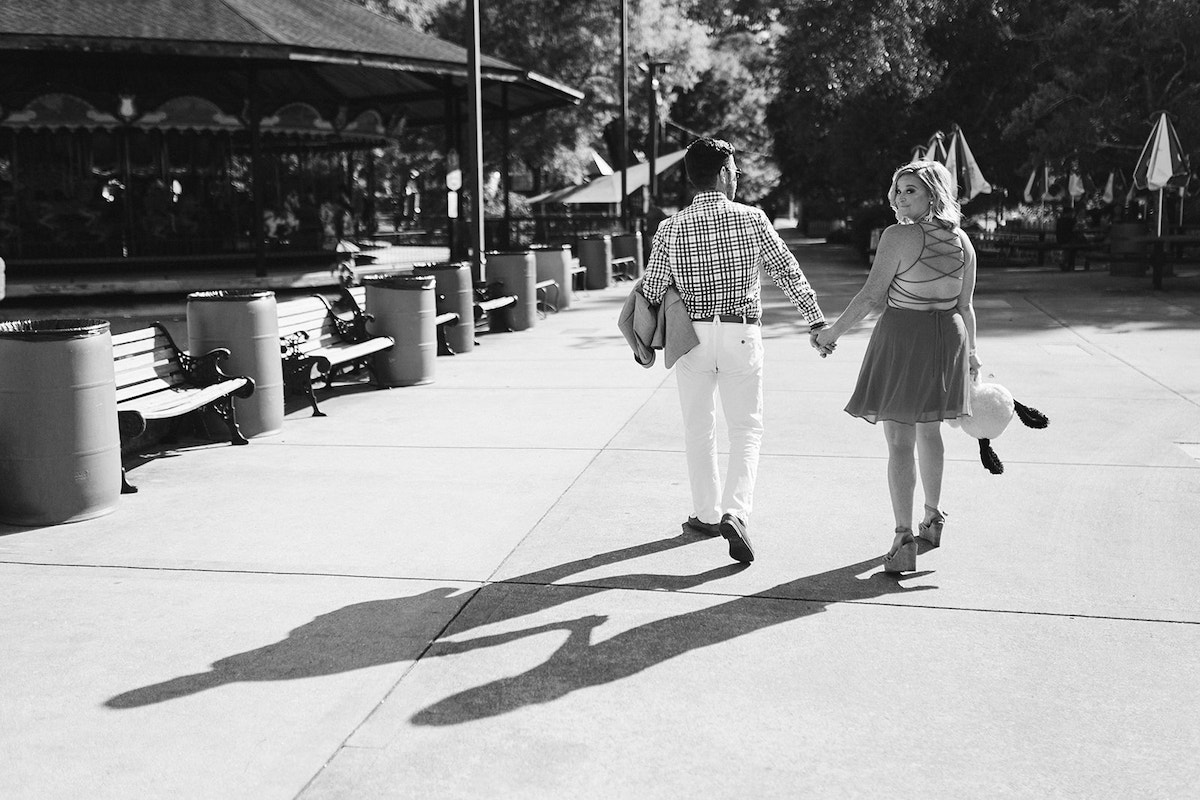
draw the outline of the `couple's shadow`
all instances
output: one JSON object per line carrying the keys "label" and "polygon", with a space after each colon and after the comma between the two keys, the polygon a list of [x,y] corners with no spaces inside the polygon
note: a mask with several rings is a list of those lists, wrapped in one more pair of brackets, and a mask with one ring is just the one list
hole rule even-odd
{"label": "couple's shadow", "polygon": [[[537,614],[583,597],[614,589],[685,591],[745,570],[745,565],[730,564],[690,575],[631,573],[590,582],[560,583],[565,577],[705,541],[702,537],[686,534],[600,554],[481,587],[464,602],[459,588],[441,587],[416,595],[353,604],[318,617],[292,630],[284,640],[214,661],[210,670],[127,691],[106,701],[105,706],[115,709],[140,707],[190,695],[235,682],[289,680],[334,674],[381,665],[464,653],[554,631],[566,631],[567,639],[545,662],[521,674],[458,692],[414,714],[414,725],[448,725],[500,715],[524,706],[553,701],[575,690],[617,681],[695,649],[725,642],[759,630],[821,612],[828,604],[867,600],[934,587],[905,585],[879,570],[863,579],[858,576],[882,565],[879,557],[783,583],[749,596],[739,596],[700,610],[655,620],[593,644],[592,632],[607,619],[602,616],[588,615],[475,638],[437,641],[449,619],[448,635],[460,636],[481,624],[493,625]],[[472,617],[469,607],[500,591],[506,594],[485,613]]]}

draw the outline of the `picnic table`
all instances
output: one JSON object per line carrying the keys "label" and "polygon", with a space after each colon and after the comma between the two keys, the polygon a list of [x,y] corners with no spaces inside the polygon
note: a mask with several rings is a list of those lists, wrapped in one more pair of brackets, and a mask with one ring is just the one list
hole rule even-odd
{"label": "picnic table", "polygon": [[1131,240],[1150,250],[1149,260],[1152,274],[1152,281],[1154,289],[1161,289],[1164,275],[1168,261],[1167,255],[1169,247],[1173,262],[1178,262],[1185,259],[1185,251],[1190,247],[1200,246],[1200,233],[1178,233],[1160,236],[1144,235],[1135,237]]}
{"label": "picnic table", "polygon": [[1013,258],[1021,251],[1036,254],[1037,266],[1044,266],[1047,253],[1060,252],[1063,257],[1059,267],[1064,271],[1071,271],[1075,269],[1078,253],[1103,250],[1107,247],[1107,242],[1093,239],[1079,233],[1069,241],[1062,242],[1053,237],[1053,232],[1045,231],[1022,231],[984,234],[978,237],[980,245],[986,250],[991,249],[1008,258]]}

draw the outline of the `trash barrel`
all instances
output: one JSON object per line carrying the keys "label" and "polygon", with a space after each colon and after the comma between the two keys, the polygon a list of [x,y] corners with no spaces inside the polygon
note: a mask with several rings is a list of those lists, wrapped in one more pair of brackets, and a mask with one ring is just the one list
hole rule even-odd
{"label": "trash barrel", "polygon": [[413,271],[414,275],[433,275],[435,279],[436,305],[437,314],[454,313],[459,314],[459,323],[446,328],[447,343],[455,353],[470,352],[474,346],[474,301],[471,277],[471,266],[469,262],[448,262],[414,266]]}
{"label": "trash barrel", "polygon": [[282,430],[284,415],[284,391],[276,298],[271,290],[203,290],[188,294],[186,311],[189,353],[199,356],[216,348],[228,348],[231,356],[220,364],[222,371],[232,376],[250,376],[254,381],[255,389],[251,398],[233,398],[239,429],[247,437],[276,435]]}
{"label": "trash barrel", "polygon": [[532,245],[531,249],[535,259],[535,272],[536,282],[551,279],[555,281],[558,287],[557,298],[552,298],[559,311],[570,307],[572,290],[571,255],[569,244],[562,245]]}
{"label": "trash barrel", "polygon": [[420,385],[432,382],[436,357],[435,290],[436,278],[432,275],[365,276],[362,282],[366,290],[366,310],[374,319],[368,322],[368,332],[374,336],[382,335],[392,337],[395,343],[392,347],[374,355],[374,371],[377,379],[382,385],[391,387]]}
{"label": "trash barrel", "polygon": [[1138,237],[1145,237],[1148,229],[1143,222],[1122,223],[1113,223],[1110,229],[1109,236],[1110,252],[1115,255],[1132,256],[1141,256],[1145,251],[1145,241],[1137,241]]}
{"label": "trash barrel", "polygon": [[116,403],[113,349],[109,321],[93,319],[55,319],[0,322],[0,521],[13,525],[34,526],[74,522],[111,513],[117,505],[122,485],[120,441]]}
{"label": "trash barrel", "polygon": [[535,259],[531,251],[526,250],[518,251],[491,251],[486,253],[486,281],[490,283],[498,281],[504,285],[500,292],[504,295],[516,295],[517,301],[511,315],[513,330],[518,331],[533,327],[537,319],[535,278],[536,270]]}
{"label": "trash barrel", "polygon": [[641,276],[644,268],[642,241],[642,236],[640,230],[625,234],[618,234],[612,237],[612,258],[630,257],[634,258],[634,269],[628,277],[635,280]]}
{"label": "trash barrel", "polygon": [[581,266],[586,268],[586,279],[585,284],[588,289],[604,289],[609,286],[612,276],[612,241],[610,236],[606,234],[581,237],[578,244],[578,253]]}

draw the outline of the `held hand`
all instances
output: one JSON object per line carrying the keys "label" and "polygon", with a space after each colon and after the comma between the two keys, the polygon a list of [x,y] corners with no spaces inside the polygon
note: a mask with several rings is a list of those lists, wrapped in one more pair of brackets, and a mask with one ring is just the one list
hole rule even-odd
{"label": "held hand", "polygon": [[817,350],[820,356],[824,358],[831,354],[836,348],[836,340],[829,333],[829,328],[824,328],[810,333],[810,343],[813,348]]}

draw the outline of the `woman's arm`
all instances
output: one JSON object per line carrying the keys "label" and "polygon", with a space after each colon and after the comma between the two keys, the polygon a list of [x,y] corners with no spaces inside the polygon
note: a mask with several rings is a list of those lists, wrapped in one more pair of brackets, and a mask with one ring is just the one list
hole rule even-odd
{"label": "woman's arm", "polygon": [[972,244],[968,236],[960,230],[959,235],[964,253],[964,266],[963,281],[956,307],[964,321],[968,339],[969,361],[972,374],[977,373],[981,363],[976,356],[976,332],[977,328],[975,312],[973,306],[973,295],[976,283],[977,271],[977,258]]}
{"label": "woman's arm", "polygon": [[911,248],[911,240],[918,227],[910,226],[892,225],[882,233],[871,269],[864,285],[831,326],[817,332],[817,344],[824,347],[851,329],[867,315],[883,306],[886,301],[888,287],[896,273],[902,260]]}

